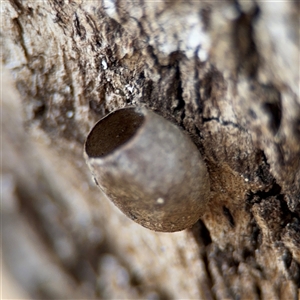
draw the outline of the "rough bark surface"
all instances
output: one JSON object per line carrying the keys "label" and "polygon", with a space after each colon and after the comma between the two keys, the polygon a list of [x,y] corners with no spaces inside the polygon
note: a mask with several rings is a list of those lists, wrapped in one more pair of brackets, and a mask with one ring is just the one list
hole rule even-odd
{"label": "rough bark surface", "polygon": [[[298,299],[300,285],[300,128],[299,53],[299,3],[295,1],[270,2],[262,1],[132,1],[119,0],[87,1],[63,1],[55,0],[33,1],[6,0],[1,2],[2,94],[2,165],[1,172],[3,277],[6,281],[4,297],[64,299],[106,298],[111,299]],[[125,217],[100,193],[90,175],[83,158],[83,143],[90,128],[98,119],[113,110],[128,105],[147,106],[173,122],[190,134],[204,158],[210,174],[211,198],[207,213],[191,229],[175,233],[156,233],[141,227]]]}

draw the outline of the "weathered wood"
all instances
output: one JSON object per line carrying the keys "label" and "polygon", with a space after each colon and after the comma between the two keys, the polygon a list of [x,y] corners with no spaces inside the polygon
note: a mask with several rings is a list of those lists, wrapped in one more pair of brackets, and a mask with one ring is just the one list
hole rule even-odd
{"label": "weathered wood", "polygon": [[[1,3],[2,15],[1,42],[3,63],[12,75],[2,71],[2,159],[3,237],[2,250],[6,273],[11,274],[24,293],[36,298],[77,298],[222,299],[298,299],[300,283],[300,147],[299,50],[299,4],[295,2],[249,2],[156,1],[55,1],[26,1],[10,0]],[[83,143],[90,128],[98,119],[113,110],[128,105],[147,106],[178,125],[190,134],[204,158],[210,174],[211,198],[208,211],[192,229],[170,234],[152,232],[134,223],[121,214],[98,190],[91,178],[83,158]]]}

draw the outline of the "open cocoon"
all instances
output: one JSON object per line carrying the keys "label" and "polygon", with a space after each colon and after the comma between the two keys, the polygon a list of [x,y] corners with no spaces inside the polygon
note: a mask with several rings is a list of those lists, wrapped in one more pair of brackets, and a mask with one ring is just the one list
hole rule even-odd
{"label": "open cocoon", "polygon": [[86,140],[84,152],[86,161],[101,189],[123,213],[136,222],[147,228],[157,231],[170,232],[178,231],[192,226],[204,213],[209,199],[210,191],[209,176],[204,162],[197,148],[188,135],[169,121],[145,108],[129,107],[114,111],[96,123],[90,132]]}

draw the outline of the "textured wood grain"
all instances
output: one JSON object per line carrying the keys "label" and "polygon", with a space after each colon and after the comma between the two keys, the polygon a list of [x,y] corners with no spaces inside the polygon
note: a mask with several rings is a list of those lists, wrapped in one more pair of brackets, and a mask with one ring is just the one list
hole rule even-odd
{"label": "textured wood grain", "polygon": [[[25,1],[12,0],[1,2],[2,13],[1,44],[3,65],[11,74],[2,71],[2,157],[3,239],[2,248],[5,270],[14,277],[23,291],[36,298],[72,298],[225,299],[298,299],[300,279],[300,171],[299,6],[296,2],[248,2],[156,1],[54,1]],[[83,158],[83,144],[88,131],[98,119],[115,109],[129,105],[146,106],[180,126],[191,136],[204,158],[209,171],[212,197],[207,212],[192,229],[172,234],[156,233],[143,228],[125,217],[100,193],[91,178]]]}

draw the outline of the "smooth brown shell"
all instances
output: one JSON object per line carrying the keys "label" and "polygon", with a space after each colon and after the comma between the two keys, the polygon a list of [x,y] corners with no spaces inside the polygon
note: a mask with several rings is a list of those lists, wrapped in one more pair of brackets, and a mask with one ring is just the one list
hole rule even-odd
{"label": "smooth brown shell", "polygon": [[198,150],[187,134],[170,122],[150,110],[143,108],[128,107],[114,111],[96,123],[89,134],[85,144],[84,155],[93,175],[104,192],[123,213],[136,222],[147,228],[157,231],[172,232],[181,230],[193,226],[205,211],[210,193],[209,178],[205,164]]}

